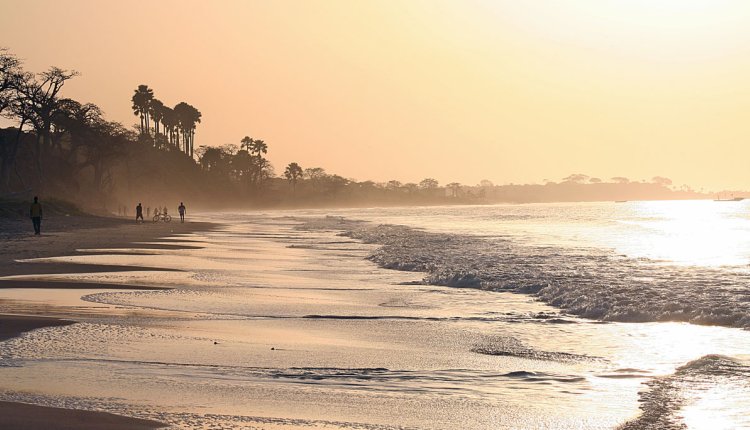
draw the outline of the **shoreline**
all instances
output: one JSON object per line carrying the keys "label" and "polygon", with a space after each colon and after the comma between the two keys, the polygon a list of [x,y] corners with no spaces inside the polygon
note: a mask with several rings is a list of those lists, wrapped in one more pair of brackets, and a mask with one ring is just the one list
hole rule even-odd
{"label": "shoreline", "polygon": [[[88,272],[97,271],[158,270],[150,267],[106,266],[60,262],[33,263],[25,260],[72,255],[86,255],[86,249],[109,249],[134,247],[148,249],[180,249],[179,245],[145,243],[180,234],[188,234],[211,229],[215,224],[203,222],[171,223],[150,223],[136,224],[132,220],[86,216],[53,217],[46,223],[49,227],[38,237],[29,232],[31,226],[20,222],[10,222],[0,227],[0,236],[7,245],[0,252],[0,277],[12,277],[0,280],[0,289],[39,288],[67,290],[86,289],[156,290],[169,288],[148,286],[41,280],[32,278],[34,275]],[[73,409],[66,409],[34,405],[18,402],[0,401],[0,428],[49,429],[97,429],[112,430],[129,429],[142,430],[166,427],[164,423],[103,412]],[[3,312],[4,303],[0,299],[0,342],[15,338],[35,329],[71,325],[78,322],[74,314],[69,318],[58,318],[47,315],[48,311],[28,307],[14,310],[10,313]]]}

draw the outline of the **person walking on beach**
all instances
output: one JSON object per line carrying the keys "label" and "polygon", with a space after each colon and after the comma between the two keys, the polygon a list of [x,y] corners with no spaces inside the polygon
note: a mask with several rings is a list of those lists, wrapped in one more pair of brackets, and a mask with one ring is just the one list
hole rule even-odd
{"label": "person walking on beach", "polygon": [[41,222],[43,214],[42,211],[42,207],[38,200],[36,195],[33,202],[30,207],[30,217],[32,221],[35,233],[35,235],[40,235],[41,229]]}
{"label": "person walking on beach", "polygon": [[180,204],[178,208],[179,216],[180,214],[181,223],[184,223],[184,221],[186,209],[183,202],[180,202]]}
{"label": "person walking on beach", "polygon": [[140,201],[136,207],[136,217],[135,219],[138,224],[138,222],[139,218],[141,222],[144,222],[142,206]]}

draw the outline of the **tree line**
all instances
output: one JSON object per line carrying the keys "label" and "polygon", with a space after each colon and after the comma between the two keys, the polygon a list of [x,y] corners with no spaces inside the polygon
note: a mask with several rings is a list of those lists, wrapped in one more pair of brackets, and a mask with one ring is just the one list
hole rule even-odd
{"label": "tree line", "polygon": [[76,71],[53,67],[38,73],[25,71],[21,59],[0,48],[0,116],[12,121],[13,126],[0,130],[0,197],[27,196],[31,193],[61,196],[89,207],[113,208],[143,200],[161,206],[172,200],[216,206],[295,207],[477,203],[662,198],[694,198],[702,195],[687,189],[672,189],[669,179],[656,177],[649,183],[636,183],[617,176],[609,182],[579,174],[571,175],[559,183],[549,182],[543,185],[495,185],[486,180],[476,185],[463,185],[454,181],[442,187],[433,177],[405,184],[395,179],[385,182],[359,181],[326,172],[322,167],[305,167],[291,161],[278,176],[267,155],[271,146],[263,139],[245,136],[233,144],[195,146],[196,126],[201,123],[202,113],[188,102],[179,102],[171,108],[154,96],[154,90],[145,84],[138,85],[129,102],[138,121],[131,129],[108,119],[97,105],[62,97],[61,92],[65,84],[79,75]]}
{"label": "tree line", "polygon": [[[11,180],[14,170],[21,187],[43,191],[49,182],[64,176],[74,176],[83,169],[89,168],[93,171],[92,179],[97,187],[103,186],[109,179],[106,173],[106,164],[119,155],[120,142],[129,138],[129,132],[119,123],[106,121],[99,106],[61,97],[60,92],[67,82],[79,74],[75,71],[52,67],[43,72],[34,73],[23,70],[20,60],[6,50],[0,50],[0,115],[15,122],[17,126],[3,130],[0,136],[0,190],[9,194],[12,190]],[[32,165],[33,174],[20,175],[17,168],[17,160],[24,145],[28,150],[23,153],[25,165]],[[50,170],[56,173],[49,176]]]}
{"label": "tree line", "polygon": [[139,129],[141,138],[152,142],[158,149],[170,146],[180,150],[192,158],[194,157],[194,141],[196,126],[200,123],[202,115],[198,109],[185,102],[180,102],[172,108],[168,107],[160,100],[154,97],[154,92],[148,85],[140,84],[131,99],[133,112],[140,120]]}

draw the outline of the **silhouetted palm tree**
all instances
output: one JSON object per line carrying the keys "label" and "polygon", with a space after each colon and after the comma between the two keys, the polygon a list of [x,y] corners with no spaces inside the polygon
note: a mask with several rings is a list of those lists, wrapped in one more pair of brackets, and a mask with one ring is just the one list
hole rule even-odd
{"label": "silhouetted palm tree", "polygon": [[163,114],[165,106],[160,100],[154,98],[149,105],[149,112],[148,112],[154,123],[153,126],[154,134],[156,135],[160,133],[160,123],[163,118]]}
{"label": "silhouetted palm tree", "polygon": [[201,114],[195,107],[184,102],[180,102],[175,106],[174,111],[176,115],[178,126],[183,138],[183,152],[193,158],[193,148],[195,128],[197,123],[200,123]]}
{"label": "silhouetted palm tree", "polygon": [[168,136],[170,144],[175,145],[179,144],[175,142],[176,134],[176,130],[178,123],[176,115],[173,109],[169,107],[163,106],[161,114],[162,116],[161,121],[164,128],[164,134]]}
{"label": "silhouetted palm tree", "polygon": [[241,139],[241,143],[240,148],[246,150],[250,153],[252,142],[253,144],[253,139],[248,136],[245,136],[245,137]]}
{"label": "silhouetted palm tree", "polygon": [[140,124],[141,134],[145,134],[148,133],[149,122],[148,121],[149,105],[153,98],[153,90],[144,84],[140,84],[134,92],[132,99],[132,108],[135,115],[140,117]]}
{"label": "silhouetted palm tree", "polygon": [[259,160],[262,156],[262,154],[266,154],[268,148],[266,143],[262,140],[258,139],[259,140],[253,140],[249,152],[252,154],[256,154]]}
{"label": "silhouetted palm tree", "polygon": [[250,145],[250,155],[254,154],[258,157],[255,160],[255,170],[253,179],[255,183],[259,185],[262,181],[262,172],[264,165],[264,161],[262,155],[267,153],[267,144],[263,140],[259,139],[254,139]]}
{"label": "silhouetted palm tree", "polygon": [[293,191],[296,191],[296,184],[299,178],[301,178],[303,173],[303,169],[295,162],[291,162],[286,168],[284,174],[285,178],[291,182],[293,186]]}

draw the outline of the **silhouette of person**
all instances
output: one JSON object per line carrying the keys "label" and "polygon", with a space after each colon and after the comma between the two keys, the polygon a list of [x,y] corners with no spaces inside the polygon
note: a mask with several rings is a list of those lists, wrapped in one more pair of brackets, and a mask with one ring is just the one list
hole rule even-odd
{"label": "silhouette of person", "polygon": [[184,223],[184,221],[186,209],[183,202],[180,202],[180,206],[178,208],[179,214],[181,219],[181,223]]}
{"label": "silhouette of person", "polygon": [[139,204],[136,207],[136,219],[135,217],[136,222],[138,222],[139,218],[142,223],[144,221],[142,207],[141,203],[137,203]]}
{"label": "silhouette of person", "polygon": [[41,205],[38,201],[38,197],[36,195],[33,202],[30,206],[30,217],[32,221],[35,233],[35,235],[40,235],[41,231],[41,222],[43,214]]}

